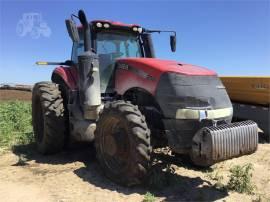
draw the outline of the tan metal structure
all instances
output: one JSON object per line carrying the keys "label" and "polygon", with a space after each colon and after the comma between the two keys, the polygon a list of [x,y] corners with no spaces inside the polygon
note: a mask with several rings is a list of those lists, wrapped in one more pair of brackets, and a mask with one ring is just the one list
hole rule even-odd
{"label": "tan metal structure", "polygon": [[251,76],[253,77],[241,76],[223,76],[225,77],[220,77],[222,81],[225,86],[228,93],[232,101],[244,103],[246,103],[264,105],[269,105],[270,103],[270,76],[266,77],[259,77]]}
{"label": "tan metal structure", "polygon": [[255,121],[263,132],[262,137],[270,143],[270,76],[265,76],[261,77],[257,76],[223,76],[225,77],[220,77],[233,103],[234,120],[251,120]]}

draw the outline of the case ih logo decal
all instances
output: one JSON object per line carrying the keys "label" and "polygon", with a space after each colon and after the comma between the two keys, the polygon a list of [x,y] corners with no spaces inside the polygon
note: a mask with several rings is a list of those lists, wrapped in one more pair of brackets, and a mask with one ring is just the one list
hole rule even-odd
{"label": "case ih logo decal", "polygon": [[155,78],[149,74],[145,72],[144,71],[131,66],[123,63],[121,63],[117,65],[117,68],[122,69],[133,72],[135,74],[145,79],[147,79],[153,81],[155,80]]}
{"label": "case ih logo decal", "polygon": [[41,37],[39,36],[50,37],[51,33],[51,29],[50,28],[45,21],[42,20],[42,15],[39,13],[24,13],[22,17],[17,24],[16,30],[16,34],[17,32],[18,36],[23,37],[27,35],[28,34],[32,37],[30,38],[37,39]]}

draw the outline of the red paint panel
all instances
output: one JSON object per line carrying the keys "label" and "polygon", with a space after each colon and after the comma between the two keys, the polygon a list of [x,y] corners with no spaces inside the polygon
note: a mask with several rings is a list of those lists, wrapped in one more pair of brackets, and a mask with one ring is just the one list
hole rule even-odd
{"label": "red paint panel", "polygon": [[59,75],[65,82],[68,86],[69,88],[73,90],[77,88],[78,75],[76,67],[66,67],[60,66],[54,69],[53,73]]}
{"label": "red paint panel", "polygon": [[146,70],[160,73],[169,72],[173,72],[186,75],[195,76],[208,76],[215,75],[217,74],[213,71],[206,68],[193,65],[187,64],[180,62],[169,60],[165,60],[150,58],[125,58],[117,60],[122,63],[133,65],[141,67]]}
{"label": "red paint panel", "polygon": [[120,63],[124,63],[146,73],[154,78],[153,80],[144,78],[129,70],[123,69],[117,69],[116,72],[116,83],[115,81],[116,91],[120,94],[124,94],[127,90],[131,88],[138,87],[146,90],[154,95],[156,90],[157,85],[160,77],[163,73],[169,72],[173,72],[189,76],[208,76],[217,75],[214,71],[201,67],[196,66],[174,61],[149,58],[124,58],[116,60]]}
{"label": "red paint panel", "polygon": [[123,95],[128,89],[135,88],[141,88],[147,91],[152,94],[154,94],[156,88],[157,82],[156,80],[150,80],[142,77],[138,75],[131,71],[123,69],[117,69],[115,79],[116,79],[115,86],[115,90],[116,90],[118,94]]}

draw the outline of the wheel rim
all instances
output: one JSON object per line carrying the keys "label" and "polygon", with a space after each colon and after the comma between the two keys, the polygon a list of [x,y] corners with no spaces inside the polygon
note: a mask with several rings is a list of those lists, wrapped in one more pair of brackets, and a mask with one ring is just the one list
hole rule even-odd
{"label": "wheel rim", "polygon": [[119,173],[123,170],[128,166],[130,144],[128,138],[128,131],[126,127],[119,119],[115,117],[111,117],[109,121],[105,125],[103,128],[102,135],[103,133],[102,140],[101,148],[102,152],[104,161],[106,165],[111,171],[115,173]]}

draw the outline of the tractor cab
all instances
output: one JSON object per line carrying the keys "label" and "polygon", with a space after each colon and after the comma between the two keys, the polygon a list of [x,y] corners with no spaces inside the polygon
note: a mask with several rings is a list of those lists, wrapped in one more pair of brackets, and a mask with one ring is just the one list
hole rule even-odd
{"label": "tractor cab", "polygon": [[[118,22],[99,20],[95,20],[90,22],[91,44],[91,49],[98,54],[99,58],[99,62],[101,85],[101,93],[109,93],[113,91],[113,74],[115,67],[116,60],[120,58],[141,58],[145,57],[152,58],[154,57],[154,52],[152,44],[151,35],[143,31],[146,30],[138,25],[132,24],[126,24]],[[78,57],[84,50],[83,31],[82,27],[78,27],[80,41],[73,41],[72,56],[71,60],[76,64],[78,63]]]}
{"label": "tractor cab", "polygon": [[[90,23],[91,37],[91,46],[92,50],[98,54],[99,58],[99,62],[101,85],[101,93],[108,93],[112,91],[113,84],[112,79],[113,74],[116,60],[119,58],[140,57],[153,57],[152,51],[146,53],[143,44],[143,37],[145,42],[145,40],[150,40],[148,35],[148,39],[143,35],[141,35],[143,29],[137,25],[123,24],[123,23],[108,21],[95,20]],[[81,27],[78,27],[80,40],[77,42],[73,42],[72,55],[71,59],[76,65],[78,56],[84,51],[83,31]]]}

